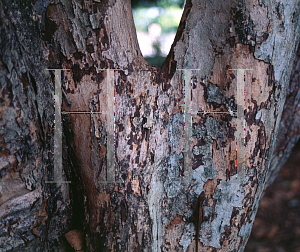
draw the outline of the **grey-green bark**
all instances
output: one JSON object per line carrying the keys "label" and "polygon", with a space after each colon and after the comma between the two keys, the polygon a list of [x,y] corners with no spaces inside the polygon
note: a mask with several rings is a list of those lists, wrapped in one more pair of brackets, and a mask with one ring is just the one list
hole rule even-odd
{"label": "grey-green bark", "polygon": [[[1,85],[0,156],[1,182],[0,209],[0,251],[65,251],[77,240],[84,239],[83,251],[193,251],[196,246],[196,229],[200,227],[198,251],[242,251],[248,239],[262,192],[284,161],[278,151],[278,144],[289,153],[292,142],[280,140],[275,147],[277,131],[284,130],[290,139],[299,135],[297,106],[299,86],[292,84],[288,92],[289,80],[299,41],[299,1],[246,1],[188,1],[172,48],[162,68],[150,67],[139,51],[129,0],[85,1],[73,0],[37,1],[16,1],[0,0]],[[106,98],[108,76],[101,69],[124,69],[115,72],[116,148],[115,179],[124,183],[102,184],[106,171],[106,114],[63,115],[63,178],[73,183],[60,185],[44,183],[53,179],[54,109],[53,105],[54,75],[45,68],[68,68],[72,71],[64,71],[62,81],[70,106],[64,99],[63,109],[74,111],[107,111]],[[235,117],[229,114],[193,115],[191,146],[186,146],[187,139],[184,135],[184,83],[184,72],[175,69],[200,69],[191,73],[193,107],[198,110],[232,111],[238,109],[235,96],[237,74],[228,68],[254,68],[246,72],[245,101],[246,140],[245,151],[246,174],[242,181],[236,182],[235,152]],[[287,131],[288,116],[281,118],[286,96],[293,97],[286,106],[295,117],[293,133]],[[186,147],[192,159],[192,167],[186,167]],[[204,199],[196,200],[203,191]],[[298,72],[294,71],[292,76],[297,77]]]}

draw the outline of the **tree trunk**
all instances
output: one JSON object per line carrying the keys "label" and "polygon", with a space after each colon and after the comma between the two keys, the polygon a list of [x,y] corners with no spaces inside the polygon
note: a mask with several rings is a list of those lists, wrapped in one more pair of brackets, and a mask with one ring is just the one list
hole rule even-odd
{"label": "tree trunk", "polygon": [[[152,67],[144,60],[139,49],[129,0],[69,0],[37,1],[0,0],[1,89],[0,168],[1,173],[0,202],[0,251],[67,251],[71,248],[84,251],[243,251],[248,239],[262,193],[265,187],[277,171],[282,157],[273,153],[283,110],[299,39],[300,13],[299,2],[265,0],[256,2],[188,0],[171,51],[162,67]],[[62,145],[63,182],[50,183],[46,181],[56,181],[54,136],[60,129],[53,127],[61,115],[63,128]],[[62,109],[71,113],[62,115],[53,108],[53,93],[60,79],[64,95]],[[296,113],[296,98],[291,105]],[[60,72],[46,69],[65,69]],[[299,135],[299,127],[292,135]],[[279,161],[270,163],[276,157]]]}
{"label": "tree trunk", "polygon": [[298,46],[297,54],[296,57],[291,75],[289,86],[287,90],[286,99],[283,110],[281,121],[278,132],[279,132],[278,136],[276,140],[276,146],[271,160],[270,169],[267,176],[266,186],[270,185],[275,179],[281,169],[288,159],[290,155],[292,150],[300,138],[300,81],[299,77],[300,67],[300,46]]}

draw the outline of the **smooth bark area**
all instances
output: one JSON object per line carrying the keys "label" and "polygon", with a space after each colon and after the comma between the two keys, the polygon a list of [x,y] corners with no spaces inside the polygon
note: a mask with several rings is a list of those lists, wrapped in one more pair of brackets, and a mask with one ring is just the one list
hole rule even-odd
{"label": "smooth bark area", "polygon": [[[248,239],[263,190],[279,170],[299,134],[298,120],[299,84],[289,82],[299,42],[300,1],[210,1],[188,0],[172,47],[163,67],[152,67],[144,60],[139,49],[129,0],[99,0],[95,1],[69,0],[38,1],[0,0],[0,107],[0,183],[0,250],[5,251],[66,251],[72,247],[78,250],[89,251],[243,251]],[[53,94],[55,87],[55,73],[45,69],[71,69],[62,71],[63,111],[94,113],[62,115],[62,145],[63,179],[72,183],[44,183],[54,179],[54,119]],[[242,140],[236,136],[237,124],[245,125],[244,147],[245,169],[237,169],[237,146],[241,146]],[[111,162],[105,158],[112,155],[111,149],[107,149],[114,139],[115,153],[114,174],[108,172]],[[241,72],[244,76],[244,100],[237,97],[241,90]],[[276,137],[282,129],[288,137],[276,142]],[[294,115],[293,132],[288,132],[289,118]],[[191,113],[189,107],[194,111],[212,111],[224,113]],[[287,114],[282,115],[287,94],[289,94],[286,106]],[[112,108],[112,96],[112,78],[114,83],[114,104]],[[112,112],[114,112],[114,137],[112,133]],[[298,70],[294,70],[292,78],[298,78]],[[240,121],[240,115],[245,115],[245,122]],[[294,69],[299,69],[298,57]],[[189,93],[193,101],[189,105]],[[231,70],[248,68],[253,70]]]}

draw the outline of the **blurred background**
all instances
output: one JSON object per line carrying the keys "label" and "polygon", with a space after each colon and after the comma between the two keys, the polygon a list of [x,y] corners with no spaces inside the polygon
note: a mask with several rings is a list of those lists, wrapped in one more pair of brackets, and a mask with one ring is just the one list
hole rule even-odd
{"label": "blurred background", "polygon": [[185,0],[132,0],[133,15],[137,33],[140,48],[144,57],[150,65],[161,66],[170,50],[172,44],[182,15]]}
{"label": "blurred background", "polygon": [[300,140],[294,148],[288,160],[273,183],[264,191],[253,226],[250,238],[244,252],[300,252],[300,168]]}

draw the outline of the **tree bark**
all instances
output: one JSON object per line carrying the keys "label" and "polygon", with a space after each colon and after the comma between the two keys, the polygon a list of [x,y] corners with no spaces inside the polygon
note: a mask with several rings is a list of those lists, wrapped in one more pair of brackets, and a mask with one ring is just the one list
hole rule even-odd
{"label": "tree bark", "polygon": [[298,46],[297,53],[290,79],[289,87],[287,91],[286,99],[283,110],[281,121],[278,132],[279,132],[278,136],[276,140],[276,147],[273,154],[271,161],[270,168],[267,179],[266,186],[270,185],[274,181],[278,174],[281,169],[287,161],[290,155],[292,150],[300,138],[300,98],[300,81],[299,77],[300,65],[300,47]]}
{"label": "tree bark", "polygon": [[[67,251],[71,248],[86,251],[243,251],[248,239],[263,190],[280,168],[284,155],[277,154],[281,140],[288,147],[291,138],[300,134],[296,124],[287,141],[282,139],[275,145],[279,127],[287,128],[289,117],[297,113],[298,87],[291,87],[294,97],[286,108],[293,108],[288,116],[282,116],[291,73],[299,41],[300,1],[210,1],[188,0],[171,50],[162,68],[149,66],[140,52],[129,0],[99,0],[95,1],[71,0],[36,1],[0,0],[0,43],[1,47],[0,94],[1,109],[0,150],[1,191],[0,198],[0,251]],[[71,69],[62,71],[62,88],[65,93],[61,110],[73,112],[68,115],[62,115],[63,179],[72,183],[45,183],[54,179],[54,118],[53,95],[55,84],[54,71],[45,69]],[[114,153],[106,147],[114,142],[115,164],[109,157]],[[239,125],[245,125],[245,144],[240,137],[243,132]],[[191,109],[195,111],[215,111],[211,113],[190,114]],[[245,159],[245,170],[241,165],[241,152]],[[105,182],[106,178],[113,179],[114,183]],[[115,105],[111,106],[112,96],[113,92]],[[112,125],[112,112],[116,118]],[[239,84],[243,79],[244,87]],[[240,94],[245,91],[244,99]]]}

